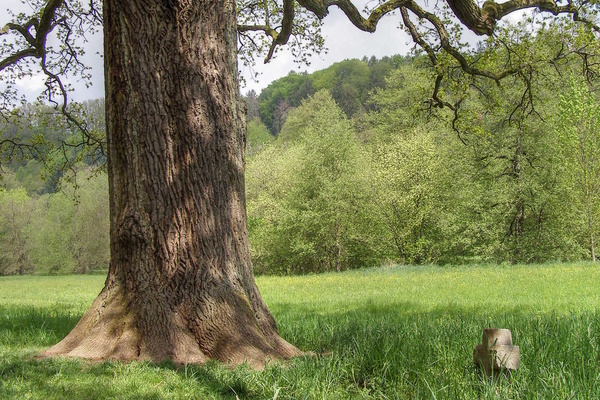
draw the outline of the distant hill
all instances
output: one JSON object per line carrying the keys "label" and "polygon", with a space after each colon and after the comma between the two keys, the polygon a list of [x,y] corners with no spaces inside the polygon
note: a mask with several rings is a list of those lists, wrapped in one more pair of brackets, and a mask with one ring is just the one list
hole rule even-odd
{"label": "distant hill", "polygon": [[353,59],[345,60],[334,64],[327,68],[310,74],[291,71],[288,75],[272,82],[258,95],[253,91],[248,92],[245,97],[248,107],[248,120],[259,118],[273,136],[277,136],[287,116],[289,109],[300,105],[302,100],[323,89],[327,89],[345,114],[350,117],[369,108],[368,101],[370,93],[385,87],[385,78],[389,72],[403,65],[413,61],[412,57],[397,55],[378,59],[374,57],[369,58],[365,57],[361,60]]}

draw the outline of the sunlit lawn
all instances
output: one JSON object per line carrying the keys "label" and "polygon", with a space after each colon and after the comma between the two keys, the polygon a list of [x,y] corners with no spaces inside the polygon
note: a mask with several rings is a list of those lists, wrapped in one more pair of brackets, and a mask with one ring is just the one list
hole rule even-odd
{"label": "sunlit lawn", "polygon": [[[302,358],[283,365],[273,364],[260,373],[246,368],[228,369],[216,363],[200,366],[178,367],[170,364],[126,363],[111,362],[96,364],[75,360],[36,360],[34,356],[66,335],[102,288],[104,276],[28,277],[0,277],[0,398],[15,399],[194,399],[219,398],[285,399],[386,398],[411,399],[422,398],[455,399],[493,398],[586,399],[600,398],[600,268],[592,264],[561,264],[539,266],[391,267],[342,273],[293,277],[259,277],[257,281],[265,300],[278,322],[282,336],[302,349],[328,354],[326,356]],[[481,376],[472,364],[472,351],[485,327],[511,328],[514,342],[521,347],[521,367],[510,379],[493,382]]]}

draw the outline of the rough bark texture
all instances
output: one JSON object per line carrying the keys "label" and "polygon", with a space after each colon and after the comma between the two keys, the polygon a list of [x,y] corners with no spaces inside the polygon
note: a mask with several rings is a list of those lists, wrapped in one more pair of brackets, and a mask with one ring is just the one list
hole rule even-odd
{"label": "rough bark texture", "polygon": [[495,22],[494,15],[490,13],[495,3],[492,1],[487,1],[483,11],[474,0],[445,0],[462,23],[478,35],[490,35],[494,32]]}
{"label": "rough bark texture", "polygon": [[45,356],[62,355],[92,359],[159,360],[170,359],[178,363],[202,363],[211,358],[235,364],[246,362],[259,367],[272,358],[288,358],[301,353],[280,337],[273,318],[267,309],[254,282],[250,258],[245,208],[244,177],[245,126],[237,83],[235,1],[163,0],[134,1],[104,0],[105,59],[111,224],[111,264],[104,289],[78,324],[64,340],[45,352]]}

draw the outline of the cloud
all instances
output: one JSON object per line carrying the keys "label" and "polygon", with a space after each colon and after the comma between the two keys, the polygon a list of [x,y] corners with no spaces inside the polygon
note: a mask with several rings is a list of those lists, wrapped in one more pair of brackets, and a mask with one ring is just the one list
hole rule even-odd
{"label": "cloud", "polygon": [[23,94],[24,94],[28,101],[32,101],[36,99],[42,91],[46,88],[45,84],[46,78],[44,74],[40,73],[31,76],[19,79],[15,82],[17,89]]}

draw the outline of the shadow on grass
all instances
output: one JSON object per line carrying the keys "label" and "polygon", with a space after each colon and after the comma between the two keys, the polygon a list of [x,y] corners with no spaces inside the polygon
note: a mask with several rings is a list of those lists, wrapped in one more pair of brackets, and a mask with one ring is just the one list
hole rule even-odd
{"label": "shadow on grass", "polygon": [[241,369],[233,371],[215,363],[203,366],[177,366],[170,363],[153,364],[146,362],[135,362],[125,363],[114,361],[95,363],[72,359],[56,358],[37,360],[27,354],[5,355],[0,363],[0,398],[5,399],[33,398],[46,399],[142,399],[187,398],[260,399],[265,398],[248,384],[248,376],[257,372]]}
{"label": "shadow on grass", "polygon": [[330,352],[330,356],[298,359],[287,366],[274,365],[259,373],[244,367],[229,369],[217,363],[200,366],[177,366],[171,363],[156,364],[107,362],[92,364],[77,360],[55,359],[37,361],[31,357],[58,341],[72,329],[81,316],[64,309],[0,306],[0,398],[120,398],[124,399],[195,398],[236,398],[255,399],[272,398],[282,389],[288,398],[339,397],[347,396],[405,398],[483,398],[497,396],[498,388],[491,389],[472,364],[472,349],[481,339],[482,328],[500,327],[512,329],[514,343],[521,347],[521,366],[501,395],[514,398],[527,397],[527,393],[535,393],[542,398],[575,393],[582,398],[600,398],[600,315],[598,311],[564,314],[538,314],[534,311],[520,308],[496,311],[460,308],[452,304],[424,312],[411,303],[387,305],[368,303],[347,311],[317,310],[298,305],[278,304],[271,307],[280,328],[282,336],[302,349],[321,353]]}
{"label": "shadow on grass", "polygon": [[0,305],[0,336],[2,340],[0,344],[12,346],[24,346],[33,345],[43,347],[51,345],[66,336],[79,320],[83,314],[73,312],[66,306],[46,307],[22,306],[10,306]]}
{"label": "shadow on grass", "polygon": [[120,392],[114,389],[110,383],[113,375],[106,365],[101,369],[96,368],[91,376],[84,362],[57,358],[53,359],[36,360],[27,352],[19,354],[5,354],[0,363],[0,398],[13,399],[23,398],[48,399],[78,399],[119,398]]}
{"label": "shadow on grass", "polygon": [[[47,399],[116,399],[161,399],[166,397],[177,398],[193,395],[210,398],[264,399],[247,381],[248,375],[257,373],[245,366],[233,370],[214,361],[203,366],[179,366],[169,362],[156,364],[145,362],[124,363],[113,361],[94,363],[81,360],[60,358],[42,359],[35,358],[42,350],[56,343],[69,333],[83,315],[72,312],[65,307],[0,306],[0,399],[34,398]],[[165,382],[164,371],[170,371],[169,379]]]}

